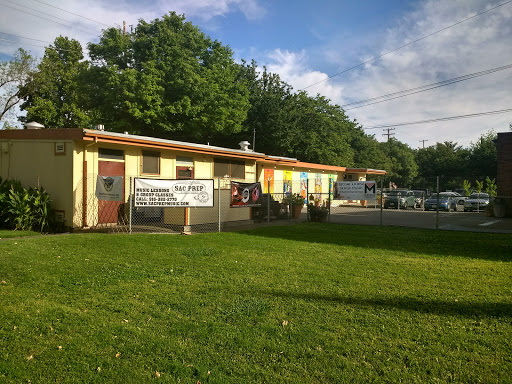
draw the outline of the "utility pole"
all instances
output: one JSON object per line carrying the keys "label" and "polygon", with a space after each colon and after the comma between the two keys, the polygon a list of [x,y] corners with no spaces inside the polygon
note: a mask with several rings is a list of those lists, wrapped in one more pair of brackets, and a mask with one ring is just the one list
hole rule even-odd
{"label": "utility pole", "polygon": [[424,149],[425,147],[425,142],[429,140],[426,139],[422,139],[424,140],[419,140],[419,142],[422,142],[423,146]]}
{"label": "utility pole", "polygon": [[126,21],[123,21],[123,35],[126,35]]}
{"label": "utility pole", "polygon": [[387,128],[383,130],[388,132],[382,135],[385,136],[387,136],[387,142],[388,140],[389,142],[390,136],[394,136],[394,133],[390,133],[390,131],[395,130],[395,128]]}

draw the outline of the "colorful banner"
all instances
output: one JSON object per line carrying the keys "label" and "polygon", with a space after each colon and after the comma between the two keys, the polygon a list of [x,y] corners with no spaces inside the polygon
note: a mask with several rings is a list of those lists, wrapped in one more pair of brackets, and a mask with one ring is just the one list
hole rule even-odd
{"label": "colorful banner", "polygon": [[301,172],[300,175],[300,194],[305,200],[305,204],[307,204],[307,190],[308,178],[308,174],[305,172]]}
{"label": "colorful banner", "polygon": [[322,174],[318,173],[316,174],[315,175],[315,199],[320,200],[322,199],[321,192],[322,194]]}
{"label": "colorful banner", "polygon": [[292,190],[292,171],[283,171],[283,192],[286,194],[291,194]]}
{"label": "colorful banner", "polygon": [[230,207],[244,207],[261,206],[259,200],[262,194],[261,190],[261,186],[260,182],[254,183],[244,183],[231,181],[231,198]]}
{"label": "colorful banner", "polygon": [[329,192],[331,196],[331,200],[333,196],[333,192],[334,184],[335,183],[337,179],[337,175],[331,174],[328,175],[329,179]]}
{"label": "colorful banner", "polygon": [[377,196],[376,187],[376,181],[350,181],[348,182],[338,182],[334,183],[334,199],[341,200],[376,200]]}
{"label": "colorful banner", "polygon": [[214,182],[212,179],[200,180],[184,180],[152,179],[147,179],[135,178],[135,186],[134,191],[135,203],[135,207],[142,207],[146,206],[155,207],[214,207]]}
{"label": "colorful banner", "polygon": [[264,185],[263,187],[264,193],[269,193],[273,194],[274,192],[274,169],[264,169]]}
{"label": "colorful banner", "polygon": [[115,201],[123,201],[123,176],[103,176],[97,175],[96,189],[95,194],[98,200]]}

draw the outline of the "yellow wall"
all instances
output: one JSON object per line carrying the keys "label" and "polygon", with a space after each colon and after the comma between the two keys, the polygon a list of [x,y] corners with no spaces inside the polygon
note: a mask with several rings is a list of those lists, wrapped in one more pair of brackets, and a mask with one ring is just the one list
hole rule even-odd
{"label": "yellow wall", "polygon": [[[22,140],[0,140],[0,176],[4,179],[15,179],[20,181],[24,187],[43,187],[50,195],[55,209],[71,213],[73,209],[73,198],[69,192],[72,188],[73,170],[73,141]],[[64,143],[65,147],[65,154],[55,155],[55,142]],[[71,216],[66,215],[65,219],[69,221]]]}

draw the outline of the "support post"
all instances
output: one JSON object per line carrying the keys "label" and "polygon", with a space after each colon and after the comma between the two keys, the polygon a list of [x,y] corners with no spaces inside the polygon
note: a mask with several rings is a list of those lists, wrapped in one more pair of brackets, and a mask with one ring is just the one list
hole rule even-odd
{"label": "support post", "polygon": [[218,197],[217,201],[218,207],[218,232],[221,232],[221,196],[220,198],[221,192],[221,178],[218,178]]}
{"label": "support post", "polygon": [[132,234],[132,207],[133,203],[132,194],[132,177],[130,177],[130,181],[129,196],[129,233]]}
{"label": "support post", "polygon": [[439,229],[439,176],[437,176],[437,188],[436,205],[436,230]]}
{"label": "support post", "polygon": [[270,221],[270,203],[272,196],[271,198],[270,189],[270,180],[267,180],[267,196],[268,194],[267,203],[267,222],[269,225]]}
{"label": "support post", "polygon": [[384,199],[383,194],[384,196],[383,185],[383,177],[381,177],[381,189],[380,187],[381,193],[380,210],[380,226],[384,225],[383,224],[383,209]]}

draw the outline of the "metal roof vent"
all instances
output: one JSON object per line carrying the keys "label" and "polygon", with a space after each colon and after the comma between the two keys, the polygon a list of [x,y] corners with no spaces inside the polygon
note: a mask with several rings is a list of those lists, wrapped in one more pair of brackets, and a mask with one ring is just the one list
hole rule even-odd
{"label": "metal roof vent", "polygon": [[26,129],[40,129],[45,128],[44,125],[41,124],[34,121],[31,122],[25,124],[25,126]]}
{"label": "metal roof vent", "polygon": [[249,151],[249,148],[248,148],[250,144],[248,141],[242,141],[240,142],[239,143],[240,149],[244,151]]}

